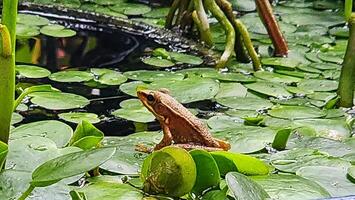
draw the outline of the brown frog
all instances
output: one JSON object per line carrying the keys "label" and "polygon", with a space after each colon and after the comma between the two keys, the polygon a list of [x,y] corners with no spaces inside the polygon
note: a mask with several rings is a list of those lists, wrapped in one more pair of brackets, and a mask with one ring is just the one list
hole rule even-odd
{"label": "brown frog", "polygon": [[166,89],[163,89],[158,91],[150,90],[141,90],[137,92],[139,98],[147,109],[155,115],[161,126],[164,134],[162,141],[155,146],[154,150],[158,150],[166,146],[171,145],[178,146],[188,150],[197,148],[209,151],[219,151],[223,150],[227,151],[231,148],[229,143],[212,137],[208,129],[203,122],[195,116],[185,107],[172,97],[171,97]]}

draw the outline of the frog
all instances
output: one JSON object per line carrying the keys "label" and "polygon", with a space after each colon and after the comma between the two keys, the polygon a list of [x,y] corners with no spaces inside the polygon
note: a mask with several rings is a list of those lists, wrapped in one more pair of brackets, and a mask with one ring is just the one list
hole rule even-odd
{"label": "frog", "polygon": [[198,149],[202,149],[208,151],[227,151],[232,147],[228,142],[213,137],[208,128],[200,119],[193,114],[185,107],[174,98],[170,94],[169,90],[163,88],[158,90],[151,90],[145,89],[137,91],[137,96],[146,108],[155,116],[161,127],[163,132],[163,139],[156,145],[152,151],[160,150],[164,147],[172,145],[183,148],[187,150]]}

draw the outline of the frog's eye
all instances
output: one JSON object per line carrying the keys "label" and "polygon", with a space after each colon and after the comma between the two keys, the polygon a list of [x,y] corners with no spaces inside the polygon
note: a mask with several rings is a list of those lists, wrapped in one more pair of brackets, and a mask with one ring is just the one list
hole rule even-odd
{"label": "frog's eye", "polygon": [[147,100],[150,102],[154,102],[155,100],[154,96],[150,94],[148,95],[147,96]]}

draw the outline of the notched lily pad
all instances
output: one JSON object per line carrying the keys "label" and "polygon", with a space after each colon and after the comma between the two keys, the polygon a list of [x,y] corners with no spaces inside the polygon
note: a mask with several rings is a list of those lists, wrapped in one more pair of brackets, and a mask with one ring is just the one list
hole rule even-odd
{"label": "notched lily pad", "polygon": [[47,109],[52,110],[64,110],[69,109],[80,108],[84,107],[90,103],[89,100],[84,97],[74,94],[69,93],[53,92],[38,92],[28,95],[31,97],[30,101],[35,104]]}
{"label": "notched lily pad", "polygon": [[299,119],[319,118],[326,116],[327,113],[315,107],[301,106],[278,106],[268,111],[268,114],[274,117],[285,119],[292,119],[290,120]]}

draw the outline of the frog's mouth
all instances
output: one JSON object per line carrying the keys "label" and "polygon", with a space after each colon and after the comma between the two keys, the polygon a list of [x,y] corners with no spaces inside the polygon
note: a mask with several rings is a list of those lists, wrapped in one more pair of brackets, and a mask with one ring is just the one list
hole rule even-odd
{"label": "frog's mouth", "polygon": [[150,95],[154,93],[154,92],[150,90],[140,90],[136,92],[138,97],[146,108],[159,120],[164,120],[164,116],[160,115],[157,113],[155,111],[151,104],[150,102],[149,104],[148,95]]}

